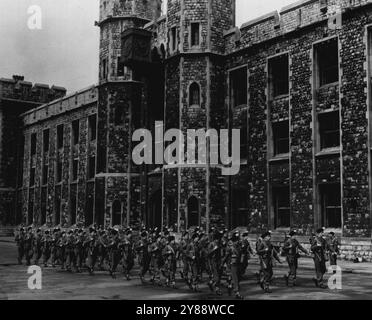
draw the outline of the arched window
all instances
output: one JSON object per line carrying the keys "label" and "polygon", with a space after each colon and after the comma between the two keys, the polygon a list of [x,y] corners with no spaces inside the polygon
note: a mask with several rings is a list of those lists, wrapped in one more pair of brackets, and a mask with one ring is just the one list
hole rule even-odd
{"label": "arched window", "polygon": [[195,82],[191,84],[189,91],[189,105],[192,106],[200,106],[200,89],[199,84],[198,84]]}

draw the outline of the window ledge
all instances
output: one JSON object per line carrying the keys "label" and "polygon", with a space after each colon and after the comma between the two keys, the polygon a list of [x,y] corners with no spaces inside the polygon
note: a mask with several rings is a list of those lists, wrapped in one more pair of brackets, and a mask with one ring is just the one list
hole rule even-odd
{"label": "window ledge", "polygon": [[325,88],[333,87],[337,85],[339,85],[339,81],[337,81],[335,82],[326,84],[319,87],[318,90],[327,89]]}
{"label": "window ledge", "polygon": [[269,162],[277,162],[289,160],[290,156],[290,154],[288,153],[284,154],[280,154],[276,155],[269,160]]}
{"label": "window ledge", "polygon": [[341,151],[340,147],[336,147],[334,148],[330,148],[324,149],[317,153],[316,156],[317,157],[327,156],[334,155],[340,155]]}
{"label": "window ledge", "polygon": [[280,100],[285,98],[289,98],[290,94],[289,96],[289,93],[285,94],[278,95],[273,97],[273,101]]}

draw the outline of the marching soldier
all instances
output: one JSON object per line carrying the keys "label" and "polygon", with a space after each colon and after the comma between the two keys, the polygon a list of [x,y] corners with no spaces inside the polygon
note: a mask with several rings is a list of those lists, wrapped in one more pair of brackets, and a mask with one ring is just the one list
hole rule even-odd
{"label": "marching soldier", "polygon": [[248,263],[250,259],[251,255],[253,255],[254,254],[253,249],[252,249],[248,239],[249,234],[248,232],[244,232],[242,235],[241,246],[242,255],[241,256],[241,266],[240,275],[242,278],[245,274],[248,267]]}
{"label": "marching soldier", "polygon": [[154,285],[155,284],[161,285],[161,271],[164,264],[163,255],[162,257],[163,245],[162,237],[159,233],[150,247],[151,259],[151,268],[153,273],[151,281]]}
{"label": "marching soldier", "polygon": [[106,262],[109,258],[109,255],[108,248],[110,241],[107,232],[103,230],[100,230],[99,232],[98,245],[98,269],[102,271],[104,270],[105,260]]}
{"label": "marching soldier", "polygon": [[196,292],[198,291],[199,275],[199,267],[198,262],[199,264],[198,258],[200,253],[199,252],[199,235],[196,233],[194,233],[187,249],[188,261],[191,271],[192,275],[191,280],[188,280],[188,284],[191,290],[195,291]]}
{"label": "marching soldier", "polygon": [[296,286],[297,273],[298,265],[298,260],[300,256],[299,251],[301,251],[307,255],[309,254],[307,250],[300,244],[296,238],[297,232],[294,230],[289,233],[289,237],[285,242],[283,248],[284,253],[285,253],[289,268],[289,272],[288,273],[285,277],[286,285],[289,286],[290,282],[292,282],[292,286]]}
{"label": "marching soldier", "polygon": [[27,266],[30,266],[31,264],[31,260],[33,256],[33,246],[34,238],[33,231],[32,227],[29,227],[25,236],[24,241],[24,250],[26,261]]}
{"label": "marching soldier", "polygon": [[149,251],[149,242],[148,235],[147,231],[142,231],[140,240],[138,246],[136,250],[138,253],[138,261],[140,268],[140,278],[143,283],[144,281],[144,277],[147,272],[148,272],[150,265],[151,257]]}
{"label": "marching soldier", "polygon": [[73,233],[73,231],[71,230],[69,231],[64,243],[65,251],[65,263],[66,269],[68,272],[72,272],[72,267],[76,266],[75,265],[74,249],[75,241]]}
{"label": "marching soldier", "polygon": [[76,271],[79,273],[83,272],[82,271],[83,264],[84,258],[84,234],[82,229],[80,229],[77,231],[77,235],[75,236],[74,249],[75,261]]}
{"label": "marching soldier", "polygon": [[317,230],[316,234],[310,239],[311,249],[313,256],[315,266],[316,276],[313,280],[316,286],[323,289],[328,288],[323,284],[324,279],[323,279],[326,272],[326,242],[323,237],[324,233],[324,229],[322,228]]}
{"label": "marching soldier", "polygon": [[238,233],[233,234],[229,243],[227,249],[226,255],[224,261],[227,265],[228,269],[228,287],[229,295],[231,295],[233,289],[234,290],[236,299],[244,299],[240,294],[240,283],[241,261],[241,253],[240,234]]}
{"label": "marching soldier", "polygon": [[43,237],[41,229],[37,229],[36,234],[33,241],[34,260],[34,265],[38,265],[40,259],[42,255],[42,239]]}
{"label": "marching soldier", "polygon": [[[334,232],[330,232],[329,235],[329,237],[327,243],[327,247],[329,255],[330,264],[332,267],[336,267],[337,265],[337,258],[340,253],[338,240],[337,239]],[[334,270],[334,273],[336,273],[336,270]]]}
{"label": "marching soldier", "polygon": [[271,243],[271,232],[265,232],[261,237],[261,239],[257,245],[257,253],[260,258],[260,264],[261,268],[260,273],[260,285],[263,290],[267,293],[271,293],[270,286],[270,282],[272,278],[273,274],[273,260],[276,259],[280,264],[282,263],[279,257],[277,252]]}
{"label": "marching soldier", "polygon": [[48,262],[51,255],[51,248],[52,240],[50,236],[50,231],[48,230],[46,230],[42,239],[42,251],[43,261],[44,267],[48,267]]}
{"label": "marching soldier", "polygon": [[126,231],[126,235],[123,240],[123,243],[121,244],[122,254],[123,268],[123,272],[125,276],[128,281],[130,280],[130,272],[132,269],[134,265],[135,254],[134,250],[134,246],[132,238],[132,230],[130,229]]}
{"label": "marching soldier", "polygon": [[22,265],[22,260],[24,255],[25,237],[25,231],[23,227],[21,228],[20,228],[19,232],[16,236],[15,239],[16,245],[17,243],[18,255],[18,264],[21,265]]}
{"label": "marching soldier", "polygon": [[115,273],[121,257],[120,246],[119,230],[115,229],[113,230],[112,231],[112,238],[110,243],[108,247],[109,248],[110,264],[110,268],[109,272],[111,276],[111,277],[115,279],[116,277]]}
{"label": "marching soldier", "polygon": [[57,228],[56,227],[53,231],[53,234],[50,245],[51,247],[51,257],[52,267],[54,268],[59,258],[59,246],[58,248],[60,235],[59,233],[59,229]]}
{"label": "marching soldier", "polygon": [[87,265],[90,275],[94,275],[94,270],[97,258],[97,250],[98,244],[96,231],[94,228],[90,228],[90,234],[84,243],[84,247],[86,248],[87,252]]}
{"label": "marching soldier", "polygon": [[209,284],[208,284],[211,291],[216,293],[218,295],[223,295],[220,288],[222,272],[222,246],[221,241],[223,234],[220,232],[215,231],[211,242],[208,248],[208,257],[211,270],[211,278]]}
{"label": "marching soldier", "polygon": [[58,255],[60,260],[61,265],[61,269],[64,270],[65,268],[66,259],[65,250],[65,245],[67,241],[67,235],[65,231],[62,232],[57,244],[58,251]]}
{"label": "marching soldier", "polygon": [[188,232],[184,232],[181,239],[180,246],[180,255],[182,262],[183,268],[182,266],[182,271],[180,272],[181,276],[181,278],[188,282],[189,273],[189,269],[188,256],[187,249],[189,245],[190,239],[189,233]]}
{"label": "marching soldier", "polygon": [[166,279],[166,286],[170,286],[174,288],[175,288],[176,285],[175,280],[175,275],[177,267],[177,258],[176,260],[178,249],[175,240],[175,236],[168,236],[168,242],[164,249],[163,248],[164,264],[164,272]]}

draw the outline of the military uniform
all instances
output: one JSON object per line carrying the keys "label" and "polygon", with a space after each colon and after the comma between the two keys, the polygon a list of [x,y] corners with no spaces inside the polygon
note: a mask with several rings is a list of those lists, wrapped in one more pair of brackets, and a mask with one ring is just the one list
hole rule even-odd
{"label": "military uniform", "polygon": [[83,266],[84,256],[84,237],[83,230],[79,230],[76,236],[75,237],[74,246],[75,264],[77,272],[81,272]]}
{"label": "military uniform", "polygon": [[25,235],[24,230],[25,229],[21,228],[15,238],[15,241],[17,245],[18,257],[18,264],[22,265],[22,260],[24,256],[24,248],[25,242],[24,244],[25,239]]}
{"label": "military uniform", "polygon": [[311,249],[312,252],[314,256],[313,256],[315,267],[316,274],[316,278],[313,279],[316,286],[325,289],[326,287],[323,282],[324,280],[324,275],[327,271],[326,266],[326,242],[324,238],[323,239],[323,234],[324,230],[320,228],[317,232],[317,235],[315,235],[310,239]]}
{"label": "military uniform", "polygon": [[71,272],[73,267],[75,267],[75,251],[74,253],[75,240],[72,229],[68,232],[68,236],[65,239],[64,243],[65,253],[65,266],[67,271]]}
{"label": "military uniform", "polygon": [[293,237],[297,234],[294,230],[290,234],[290,236],[285,242],[283,246],[283,251],[286,256],[289,268],[289,273],[285,277],[286,283],[288,287],[291,282],[293,286],[296,286],[297,273],[298,265],[298,260],[300,256],[299,252],[301,251],[306,254],[308,254],[308,251]]}
{"label": "military uniform", "polygon": [[51,254],[51,248],[52,238],[51,238],[49,230],[46,230],[42,239],[42,249],[43,263],[44,267],[46,267],[48,266],[48,262],[50,258]]}
{"label": "military uniform", "polygon": [[198,262],[199,264],[198,258],[200,253],[199,250],[199,236],[196,234],[194,234],[189,244],[187,249],[187,253],[188,261],[192,275],[191,280],[188,280],[189,287],[194,291],[198,291],[199,275],[199,267]]}
{"label": "military uniform", "polygon": [[87,238],[84,243],[84,247],[86,248],[87,252],[87,265],[89,273],[92,275],[94,274],[94,270],[97,259],[98,243],[96,232],[94,229],[90,229],[90,234]]}
{"label": "military uniform", "polygon": [[39,261],[42,256],[42,237],[43,239],[42,233],[40,229],[38,229],[35,236],[33,240],[33,244],[34,260],[34,265],[38,265]]}
{"label": "military uniform", "polygon": [[242,250],[241,259],[241,266],[240,275],[242,278],[245,274],[248,267],[248,265],[250,258],[253,253],[251,246],[247,237],[248,237],[248,232],[246,232],[242,234],[243,239],[241,241],[241,252]]}
{"label": "military uniform", "polygon": [[127,280],[130,280],[130,273],[132,269],[134,266],[135,253],[134,248],[134,244],[132,238],[132,231],[128,230],[126,234],[121,245],[122,254],[123,272],[124,273]]}
{"label": "military uniform", "polygon": [[166,285],[175,288],[175,275],[177,267],[177,259],[176,259],[178,251],[178,248],[175,242],[175,237],[173,236],[169,236],[167,245],[165,246],[163,250],[164,268],[164,274],[166,278]]}
{"label": "military uniform", "polygon": [[208,249],[208,256],[211,272],[211,276],[210,280],[209,285],[210,290],[215,292],[218,296],[222,294],[220,288],[222,272],[222,247],[221,240],[222,234],[216,231],[213,237],[213,241],[209,244]]}
{"label": "military uniform", "polygon": [[136,249],[138,253],[138,261],[140,268],[140,278],[142,282],[143,280],[145,275],[148,271],[150,266],[151,256],[150,258],[149,247],[148,233],[144,230],[141,234],[141,238]]}
{"label": "military uniform", "polygon": [[234,234],[228,244],[225,259],[228,269],[228,285],[229,295],[231,295],[233,289],[234,290],[236,299],[244,299],[240,294],[240,284],[241,262],[241,258],[242,250],[241,252],[240,234]]}
{"label": "military uniform", "polygon": [[24,242],[24,250],[26,261],[27,266],[30,266],[31,264],[31,260],[33,256],[33,250],[34,236],[32,232],[32,228],[30,227],[29,226],[27,234],[25,235]]}
{"label": "military uniform", "polygon": [[257,245],[257,253],[260,259],[260,268],[261,266],[260,275],[260,284],[263,290],[267,293],[271,293],[270,288],[270,282],[273,276],[273,259],[276,259],[280,264],[281,262],[277,252],[273,246],[270,241],[271,234],[268,232],[261,236],[261,239]]}
{"label": "military uniform", "polygon": [[339,247],[339,243],[333,232],[331,232],[327,242],[327,248],[329,255],[329,259],[331,267],[332,266],[337,266],[337,258],[340,253]]}

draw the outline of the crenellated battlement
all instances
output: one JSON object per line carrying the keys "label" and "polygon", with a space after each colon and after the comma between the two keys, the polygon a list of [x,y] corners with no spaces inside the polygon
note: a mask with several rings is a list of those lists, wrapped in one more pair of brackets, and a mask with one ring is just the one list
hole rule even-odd
{"label": "crenellated battlement", "polygon": [[62,97],[66,95],[66,89],[62,87],[56,86],[49,87],[49,85],[37,83],[34,84],[30,82],[24,80],[24,76],[13,76],[13,79],[1,78],[0,81],[0,99],[8,99],[25,101],[30,102],[42,103],[46,103]]}
{"label": "crenellated battlement", "polygon": [[328,20],[330,21],[329,25],[335,28],[341,27],[337,25],[341,21],[336,18],[345,12],[371,4],[371,0],[302,0],[282,8],[280,12],[274,11],[244,23],[240,28],[236,27],[224,32],[226,47],[226,53],[230,53],[279,36],[298,30],[316,23]]}

